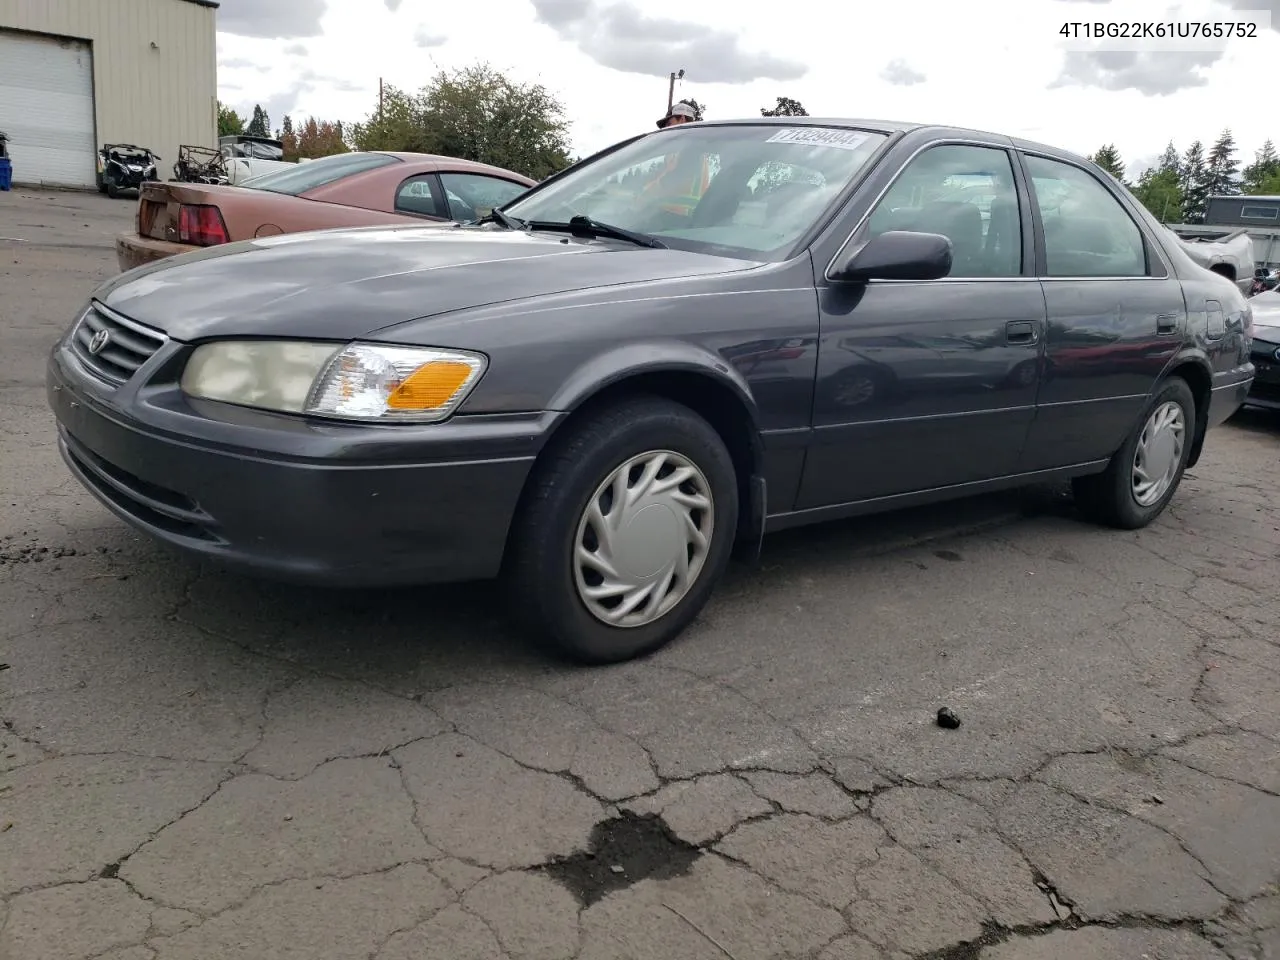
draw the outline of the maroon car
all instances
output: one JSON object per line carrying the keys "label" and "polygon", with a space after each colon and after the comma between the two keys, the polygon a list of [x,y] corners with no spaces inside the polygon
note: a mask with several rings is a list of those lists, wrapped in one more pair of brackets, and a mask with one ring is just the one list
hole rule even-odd
{"label": "maroon car", "polygon": [[416,153],[362,152],[332,156],[273,172],[236,186],[150,182],[141,187],[134,232],[119,235],[115,244],[120,268],[127,270],[155,260],[214,245],[268,236],[322,229],[413,222],[449,223],[477,219],[525,192],[535,181],[509,170],[459,159]]}

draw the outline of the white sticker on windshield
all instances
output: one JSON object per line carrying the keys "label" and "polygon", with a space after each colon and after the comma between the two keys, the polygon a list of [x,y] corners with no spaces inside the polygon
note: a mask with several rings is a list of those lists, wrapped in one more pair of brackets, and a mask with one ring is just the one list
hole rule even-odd
{"label": "white sticker on windshield", "polygon": [[814,127],[793,128],[780,131],[769,138],[766,142],[779,142],[831,147],[848,150],[858,150],[868,139],[868,135],[857,132]]}

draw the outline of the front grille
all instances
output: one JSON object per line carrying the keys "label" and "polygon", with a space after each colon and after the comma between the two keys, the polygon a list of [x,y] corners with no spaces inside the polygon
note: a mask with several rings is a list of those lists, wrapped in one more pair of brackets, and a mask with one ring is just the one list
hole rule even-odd
{"label": "front grille", "polygon": [[1251,399],[1276,403],[1280,403],[1280,383],[1278,383],[1255,379],[1248,394]]}
{"label": "front grille", "polygon": [[125,383],[167,340],[163,333],[130,320],[94,301],[89,307],[73,330],[70,347],[81,363],[104,380],[117,385]]}

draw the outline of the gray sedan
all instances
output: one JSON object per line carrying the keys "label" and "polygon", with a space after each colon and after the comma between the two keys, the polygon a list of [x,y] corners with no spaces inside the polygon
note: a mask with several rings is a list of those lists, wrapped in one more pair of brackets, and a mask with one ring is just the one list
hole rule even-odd
{"label": "gray sedan", "polygon": [[49,356],[48,392],[66,465],[112,512],[151,536],[195,555],[265,575],[347,587],[504,577],[512,613],[561,653],[595,664],[638,656],[668,643],[700,612],[734,552],[754,558],[767,531],[1052,479],[1071,479],[1083,513],[1115,528],[1143,527],[1163,511],[1212,428],[1242,404],[1252,382],[1249,305],[1233,284],[1198,267],[1169,233],[1091,163],[1053,148],[978,131],[866,121],[776,118],[685,124],[623,142],[546,181],[483,221],[451,228],[377,227],[264,238],[174,258],[121,275],[98,289]]}

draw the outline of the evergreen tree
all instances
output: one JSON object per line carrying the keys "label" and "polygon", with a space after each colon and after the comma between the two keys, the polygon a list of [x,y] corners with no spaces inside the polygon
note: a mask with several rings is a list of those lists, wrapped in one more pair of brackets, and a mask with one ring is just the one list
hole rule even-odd
{"label": "evergreen tree", "polygon": [[1157,171],[1161,173],[1171,173],[1176,179],[1180,180],[1182,175],[1182,160],[1173,142],[1171,140],[1166,147],[1158,162]]}
{"label": "evergreen tree", "polygon": [[1180,183],[1183,198],[1182,221],[1186,223],[1200,223],[1203,219],[1209,187],[1203,145],[1201,141],[1195,140],[1183,155]]}
{"label": "evergreen tree", "polygon": [[252,118],[244,131],[246,135],[267,138],[271,137],[269,116],[260,105],[255,105]]}
{"label": "evergreen tree", "polygon": [[1244,193],[1257,194],[1269,192],[1264,185],[1280,176],[1280,157],[1272,140],[1268,139],[1256,153],[1254,161],[1242,170],[1242,188]]}
{"label": "evergreen tree", "polygon": [[1088,158],[1093,162],[1119,180],[1125,183],[1125,166],[1117,149],[1114,144],[1106,144]]}
{"label": "evergreen tree", "polygon": [[1236,158],[1236,145],[1230,130],[1225,129],[1209,151],[1207,162],[1207,178],[1208,195],[1213,196],[1239,194],[1239,168]]}

